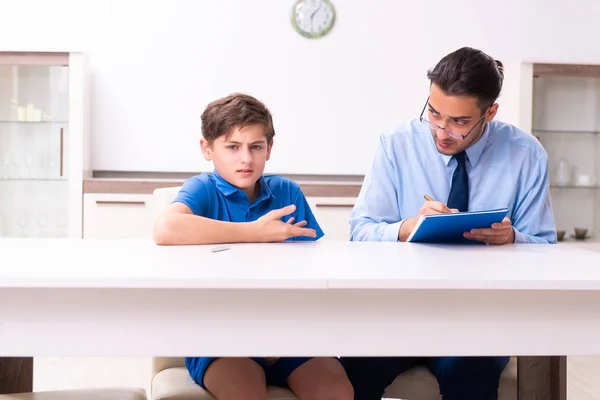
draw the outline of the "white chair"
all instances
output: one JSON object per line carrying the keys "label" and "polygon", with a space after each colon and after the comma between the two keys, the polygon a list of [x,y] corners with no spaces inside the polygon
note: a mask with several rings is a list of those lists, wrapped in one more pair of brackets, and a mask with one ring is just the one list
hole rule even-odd
{"label": "white chair", "polygon": [[[165,400],[215,400],[213,396],[193,381],[185,367],[184,358],[170,358],[158,357],[153,359],[153,375],[151,383],[151,398]],[[268,387],[269,400],[298,400],[296,396],[290,390],[274,387]]]}
{"label": "white chair", "polygon": [[153,190],[152,209],[153,218],[155,218],[169,206],[177,196],[178,193],[182,186],[178,186],[176,187],[172,187],[160,188]]}
{"label": "white chair", "polygon": [[[153,359],[153,376],[151,384],[151,400],[215,400],[212,396],[193,381],[186,370],[183,358],[172,358],[158,357]],[[385,398],[420,400],[440,400],[438,384],[436,379],[425,367],[416,367],[399,376],[386,391]],[[513,356],[501,376],[499,395],[499,400],[517,400],[517,359]],[[153,205],[154,204],[156,216],[167,207],[176,197],[180,187],[159,188],[154,191]],[[289,390],[280,388],[269,387],[269,400],[297,400],[296,396]]]}

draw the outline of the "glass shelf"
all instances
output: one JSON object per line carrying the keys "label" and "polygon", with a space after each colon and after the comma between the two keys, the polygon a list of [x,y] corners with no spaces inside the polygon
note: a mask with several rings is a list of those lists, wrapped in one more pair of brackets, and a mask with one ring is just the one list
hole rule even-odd
{"label": "glass shelf", "polygon": [[75,234],[75,238],[81,236],[80,229],[69,221],[74,215],[79,219],[81,194],[71,190],[71,181],[81,179],[70,172],[73,163],[77,170],[82,167],[78,158],[83,148],[72,148],[72,130],[78,137],[82,137],[81,124],[74,125],[70,110],[78,110],[74,120],[81,121],[83,117],[79,103],[87,93],[83,93],[84,76],[82,54],[0,52],[0,236],[15,237],[65,237]]}
{"label": "glass shelf", "polygon": [[18,121],[4,120],[0,120],[0,124],[67,124],[70,122],[68,121],[62,121],[64,120],[56,121]]}
{"label": "glass shelf", "polygon": [[59,178],[10,178],[6,179],[2,177],[0,177],[0,183],[5,182],[67,182],[68,178],[67,177]]}
{"label": "glass shelf", "polygon": [[568,185],[564,186],[556,185],[550,185],[551,190],[552,189],[581,189],[596,190],[600,190],[600,186],[596,185],[585,186],[583,185]]}
{"label": "glass shelf", "polygon": [[587,239],[583,240],[579,240],[569,237],[568,239],[564,239],[561,241],[556,242],[559,244],[572,245],[595,245],[600,246],[600,239],[595,237],[590,237]]}
{"label": "glass shelf", "polygon": [[580,134],[595,135],[599,135],[600,131],[575,130],[547,130],[533,129],[533,134]]}

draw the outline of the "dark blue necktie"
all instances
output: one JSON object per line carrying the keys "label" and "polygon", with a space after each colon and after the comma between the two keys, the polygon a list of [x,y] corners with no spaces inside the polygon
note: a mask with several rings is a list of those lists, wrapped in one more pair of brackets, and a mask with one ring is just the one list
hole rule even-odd
{"label": "dark blue necktie", "polygon": [[448,198],[447,207],[457,209],[460,211],[468,211],[469,195],[468,178],[465,159],[466,153],[463,151],[453,156],[457,161],[457,166],[453,174],[450,193]]}

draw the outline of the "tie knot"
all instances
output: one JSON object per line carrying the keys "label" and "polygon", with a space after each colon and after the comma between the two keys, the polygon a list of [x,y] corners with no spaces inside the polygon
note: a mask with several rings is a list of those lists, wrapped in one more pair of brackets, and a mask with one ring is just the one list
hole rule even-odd
{"label": "tie knot", "polygon": [[457,161],[459,166],[460,166],[464,167],[465,165],[466,154],[465,151],[462,151],[462,152],[455,154],[454,157]]}

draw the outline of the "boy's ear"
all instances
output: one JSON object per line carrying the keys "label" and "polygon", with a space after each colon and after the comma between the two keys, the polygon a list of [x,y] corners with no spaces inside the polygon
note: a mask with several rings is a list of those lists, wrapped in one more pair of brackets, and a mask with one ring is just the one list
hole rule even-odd
{"label": "boy's ear", "polygon": [[271,150],[274,142],[272,139],[271,142],[268,144],[267,149],[267,153],[266,160],[268,161],[270,158]]}
{"label": "boy's ear", "polygon": [[208,141],[206,139],[202,138],[200,141],[200,146],[205,160],[210,161],[212,160],[212,148]]}

